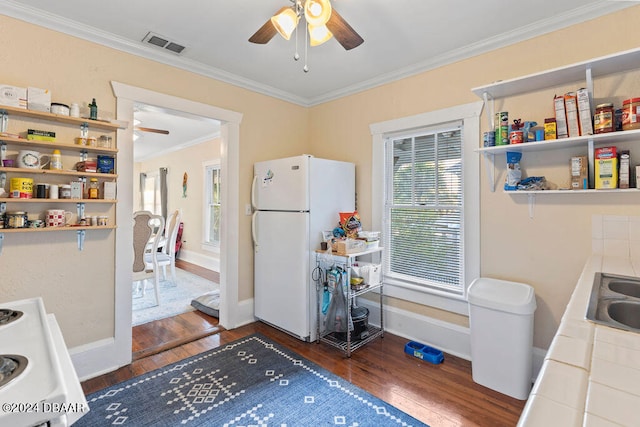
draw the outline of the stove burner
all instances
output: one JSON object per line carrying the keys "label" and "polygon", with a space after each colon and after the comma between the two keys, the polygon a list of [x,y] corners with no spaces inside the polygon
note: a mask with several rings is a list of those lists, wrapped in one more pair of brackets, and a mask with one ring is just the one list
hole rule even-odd
{"label": "stove burner", "polygon": [[23,312],[10,309],[8,309],[0,308],[0,325],[5,325],[10,323],[20,318],[23,314]]}
{"label": "stove burner", "polygon": [[28,363],[28,359],[24,356],[8,354],[9,355],[0,355],[0,388],[19,376],[26,368]]}

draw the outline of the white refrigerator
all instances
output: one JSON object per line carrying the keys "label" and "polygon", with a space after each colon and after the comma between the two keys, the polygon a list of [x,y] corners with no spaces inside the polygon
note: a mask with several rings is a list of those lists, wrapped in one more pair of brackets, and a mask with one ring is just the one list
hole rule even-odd
{"label": "white refrigerator", "polygon": [[254,311],[255,317],[302,340],[316,340],[317,306],[315,284],[310,276],[315,266],[315,250],[319,249],[323,231],[330,231],[339,224],[339,212],[353,212],[355,208],[355,165],[351,163],[316,158],[308,155],[255,163],[251,199],[254,211],[252,219],[252,233],[254,248]]}

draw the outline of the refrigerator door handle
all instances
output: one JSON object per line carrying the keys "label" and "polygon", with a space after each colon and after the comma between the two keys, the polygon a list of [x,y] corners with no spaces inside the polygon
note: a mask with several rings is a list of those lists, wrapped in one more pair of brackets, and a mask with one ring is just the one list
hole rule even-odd
{"label": "refrigerator door handle", "polygon": [[255,198],[255,194],[256,190],[255,188],[258,177],[257,175],[254,175],[251,188],[251,203],[253,210],[256,210],[257,208]]}
{"label": "refrigerator door handle", "polygon": [[251,225],[252,241],[253,239],[254,249],[256,253],[258,250],[258,246],[259,246],[257,238],[257,229],[256,231],[257,224],[256,220],[257,220],[258,211],[255,211],[252,215]]}

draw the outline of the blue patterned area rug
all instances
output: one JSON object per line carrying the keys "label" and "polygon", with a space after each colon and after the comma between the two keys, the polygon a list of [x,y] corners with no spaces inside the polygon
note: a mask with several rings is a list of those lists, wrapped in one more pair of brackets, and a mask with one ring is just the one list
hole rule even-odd
{"label": "blue patterned area rug", "polygon": [[236,341],[135,378],[87,396],[90,411],[77,422],[76,427],[116,425],[125,426],[275,426],[350,426],[354,427],[407,426],[427,426],[412,417],[309,361],[257,334]]}

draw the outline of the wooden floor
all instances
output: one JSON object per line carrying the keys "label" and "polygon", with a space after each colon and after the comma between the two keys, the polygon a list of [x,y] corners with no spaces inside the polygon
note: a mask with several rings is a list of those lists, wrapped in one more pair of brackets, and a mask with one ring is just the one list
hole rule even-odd
{"label": "wooden floor", "polygon": [[405,354],[403,350],[407,340],[388,333],[353,353],[351,358],[347,358],[338,350],[325,344],[305,343],[265,324],[258,322],[232,330],[220,329],[210,334],[217,326],[217,319],[195,312],[188,316],[182,315],[169,320],[154,322],[134,328],[134,341],[139,343],[171,340],[188,332],[193,336],[206,331],[207,336],[187,342],[162,352],[139,358],[131,364],[108,374],[86,381],[82,385],[85,393],[90,393],[249,335],[259,333],[284,346],[433,427],[466,426],[515,426],[525,402],[514,399],[472,382],[470,361],[446,354],[443,364],[434,365]]}

